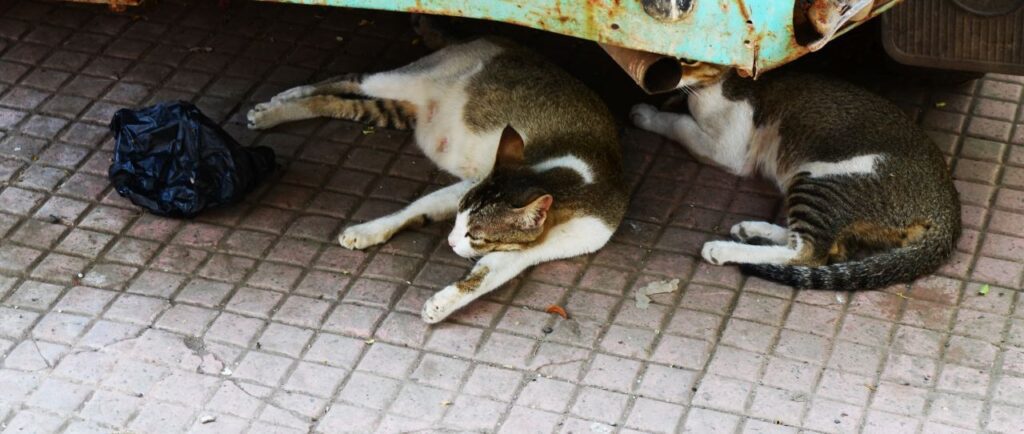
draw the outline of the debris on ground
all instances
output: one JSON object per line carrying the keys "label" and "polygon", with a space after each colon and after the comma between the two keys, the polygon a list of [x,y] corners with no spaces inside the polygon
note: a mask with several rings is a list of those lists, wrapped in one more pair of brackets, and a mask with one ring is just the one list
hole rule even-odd
{"label": "debris on ground", "polygon": [[560,306],[556,305],[549,305],[545,311],[545,312],[550,313],[556,314],[560,316],[564,319],[568,319],[569,317],[565,309]]}
{"label": "debris on ground", "polygon": [[217,420],[216,416],[210,415],[202,415],[199,420],[201,424],[208,424],[216,421]]}
{"label": "debris on ground", "polygon": [[636,291],[635,295],[637,308],[642,309],[647,309],[651,300],[649,296],[657,294],[675,292],[679,286],[679,279],[657,281],[651,282],[642,288]]}
{"label": "debris on ground", "polygon": [[542,328],[542,332],[545,334],[549,334],[553,332],[553,328],[549,326],[546,326]]}
{"label": "debris on ground", "polygon": [[187,50],[191,53],[210,53],[214,51],[213,47],[207,46],[194,46],[196,47],[191,47]]}
{"label": "debris on ground", "polygon": [[983,296],[989,293],[990,289],[990,285],[988,284],[983,284],[978,291],[978,294]]}
{"label": "debris on ground", "polygon": [[370,135],[375,133],[375,127],[373,126],[367,126],[363,128],[362,133],[364,135]]}

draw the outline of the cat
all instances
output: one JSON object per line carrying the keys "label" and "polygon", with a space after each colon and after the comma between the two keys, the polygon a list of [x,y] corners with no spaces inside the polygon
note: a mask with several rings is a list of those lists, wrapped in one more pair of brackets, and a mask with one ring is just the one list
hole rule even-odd
{"label": "cat", "polygon": [[746,273],[799,288],[842,290],[871,289],[907,282],[936,270],[950,257],[961,231],[960,201],[942,154],[925,133],[890,102],[849,84],[819,76],[783,71],[772,72],[756,80],[741,78],[735,71],[708,64],[687,64],[681,84],[691,114],[668,113],[642,103],[633,107],[630,117],[636,126],[682,143],[697,159],[717,166],[735,175],[746,176],[757,172],[774,181],[784,193],[787,212],[787,228],[757,220],[734,224],[729,232],[736,241],[709,241],[702,246],[701,256],[714,265],[736,263]]}
{"label": "cat", "polygon": [[285,122],[323,116],[371,123],[382,128],[413,129],[417,145],[437,166],[462,180],[422,197],[393,214],[347,228],[338,237],[342,247],[361,250],[384,242],[402,229],[456,217],[447,243],[463,258],[481,257],[465,277],[434,294],[424,305],[420,316],[428,323],[435,323],[538,263],[590,253],[604,246],[623,219],[628,201],[617,128],[614,120],[601,100],[585,86],[538,55],[508,41],[487,37],[447,46],[402,68],[374,74],[352,74],[285,91],[248,112],[249,128],[264,129]]}

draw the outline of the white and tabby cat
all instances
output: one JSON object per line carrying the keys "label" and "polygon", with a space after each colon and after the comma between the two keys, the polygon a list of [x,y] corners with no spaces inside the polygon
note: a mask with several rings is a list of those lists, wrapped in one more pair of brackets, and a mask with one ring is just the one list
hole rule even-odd
{"label": "white and tabby cat", "polygon": [[614,120],[598,97],[566,73],[531,52],[507,42],[493,39],[480,39],[450,46],[397,70],[365,75],[354,74],[311,85],[293,88],[256,107],[249,114],[250,128],[263,129],[285,122],[322,116],[361,121],[398,128],[415,127],[415,140],[424,153],[442,169],[464,180],[422,197],[396,213],[345,229],[338,239],[343,246],[360,250],[386,241],[403,228],[458,216],[447,242],[463,257],[482,256],[466,277],[433,295],[422,308],[422,319],[435,324],[473,300],[499,287],[533,264],[594,252],[607,242],[624,216],[628,196],[622,174],[620,149]]}
{"label": "white and tabby cat", "polygon": [[775,181],[786,195],[787,227],[757,221],[737,223],[730,232],[737,241],[712,241],[703,245],[702,256],[713,264],[737,263],[746,272],[796,287],[841,290],[870,289],[910,280],[936,270],[950,255],[960,234],[960,202],[942,155],[929,138],[892,103],[849,84],[811,75],[777,72],[753,81],[713,65],[689,65],[682,84],[686,86],[690,115],[662,112],[649,105],[634,106],[631,117],[637,126],[683,143],[694,156],[740,176],[758,172]]}

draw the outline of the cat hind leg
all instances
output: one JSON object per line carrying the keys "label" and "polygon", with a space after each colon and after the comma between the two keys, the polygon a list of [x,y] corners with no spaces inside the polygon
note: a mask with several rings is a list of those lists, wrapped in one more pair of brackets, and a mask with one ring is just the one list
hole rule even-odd
{"label": "cat hind leg", "polygon": [[745,221],[733,225],[730,230],[730,234],[734,240],[747,244],[758,245],[786,245],[789,240],[789,230],[781,226],[766,222],[756,221]]}
{"label": "cat hind leg", "polygon": [[701,256],[708,262],[715,265],[722,265],[731,263],[738,264],[787,264],[805,261],[812,256],[814,249],[812,243],[805,243],[801,236],[797,234],[792,234],[787,245],[754,245],[731,241],[708,241],[702,247]]}
{"label": "cat hind leg", "polygon": [[397,129],[411,129],[415,124],[416,109],[414,105],[405,101],[368,99],[348,99],[327,95],[320,95],[291,100],[259,104],[247,113],[248,129],[266,129],[283,123],[320,117],[326,117],[349,120],[372,124],[379,127],[389,127]]}
{"label": "cat hind leg", "polygon": [[297,99],[317,95],[354,95],[359,96],[364,94],[361,89],[360,85],[365,77],[365,74],[359,73],[349,73],[330,78],[313,84],[299,86],[291,88],[279,93],[271,98],[271,103]]}

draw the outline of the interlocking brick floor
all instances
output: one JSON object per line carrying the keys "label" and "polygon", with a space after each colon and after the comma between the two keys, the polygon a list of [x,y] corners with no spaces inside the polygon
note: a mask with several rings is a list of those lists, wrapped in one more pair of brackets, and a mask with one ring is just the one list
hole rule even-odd
{"label": "interlocking brick floor", "polygon": [[[428,327],[417,316],[425,298],[466,271],[471,263],[452,254],[443,241],[446,223],[400,234],[384,246],[360,252],[344,250],[333,241],[341,227],[383,214],[448,181],[416,149],[408,132],[381,130],[365,135],[362,126],[342,121],[307,121],[256,133],[243,128],[247,109],[285,88],[340,72],[381,70],[423,55],[402,14],[236,2],[225,12],[206,2],[163,1],[118,15],[96,6],[9,0],[0,2],[0,427],[4,432],[279,433],[437,430],[523,432],[1022,432],[1024,428],[1024,310],[1020,294],[1024,254],[1024,78],[996,75],[958,87],[878,86],[924,125],[950,159],[964,203],[965,230],[957,254],[937,275],[881,291],[847,294],[791,290],[698,261],[700,243],[724,236],[733,222],[779,216],[779,196],[763,181],[739,180],[692,161],[680,147],[634,129],[623,129],[627,166],[636,194],[627,220],[609,246],[592,256],[544,264],[437,326]],[[245,144],[269,145],[279,153],[282,170],[243,203],[184,222],[143,214],[111,190],[105,176],[113,144],[106,125],[115,109],[171,99],[191,100]],[[657,296],[645,311],[635,307],[634,291],[648,282],[680,278],[681,291]],[[586,53],[581,42],[553,37],[545,52]],[[543,312],[550,303],[565,306],[573,321]],[[610,64],[598,53],[578,65]]]}

